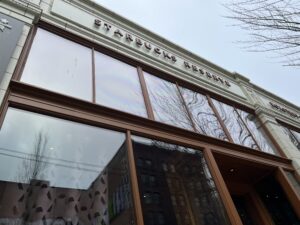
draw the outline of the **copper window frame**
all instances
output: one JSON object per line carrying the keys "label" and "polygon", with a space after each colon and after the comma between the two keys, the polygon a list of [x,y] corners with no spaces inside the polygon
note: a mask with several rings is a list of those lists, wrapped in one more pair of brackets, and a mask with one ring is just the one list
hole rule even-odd
{"label": "copper window frame", "polygon": [[[241,225],[241,222],[233,203],[221,174],[216,164],[213,153],[224,154],[234,157],[252,161],[253,162],[269,166],[280,171],[285,170],[294,171],[291,160],[280,156],[273,155],[229,142],[218,139],[169,125],[154,121],[153,113],[147,90],[142,87],[145,103],[149,104],[147,110],[149,118],[144,118],[89,102],[60,94],[20,82],[19,80],[29,52],[37,27],[33,26],[29,35],[14,73],[13,79],[10,83],[9,88],[0,109],[0,125],[2,125],[8,107],[13,107],[78,122],[115,130],[125,132],[127,138],[128,154],[136,218],[139,225],[144,225],[137,185],[135,167],[130,137],[132,134],[155,139],[200,150],[203,152],[222,200],[231,223],[234,225]],[[68,38],[81,44],[90,45],[91,43],[85,40],[46,23],[41,22],[37,25],[42,28],[58,34],[63,37]],[[120,55],[98,46],[88,46],[94,50],[104,49],[104,53],[108,52],[110,56],[120,59]],[[140,65],[136,65],[140,80],[143,80],[143,74]],[[172,82],[176,84],[186,83],[185,81],[181,81],[176,78]],[[121,57],[122,61],[129,61],[132,66],[133,61],[129,59]],[[282,185],[286,186],[291,185],[289,181],[285,180]],[[187,86],[191,86],[198,91],[199,88],[189,84]],[[232,106],[240,106],[238,104],[230,102]],[[247,108],[247,112],[253,113],[252,109]],[[215,108],[212,110],[218,115]],[[210,96],[207,92],[205,95]],[[203,93],[201,89],[199,93]],[[228,102],[228,100],[222,102]]]}

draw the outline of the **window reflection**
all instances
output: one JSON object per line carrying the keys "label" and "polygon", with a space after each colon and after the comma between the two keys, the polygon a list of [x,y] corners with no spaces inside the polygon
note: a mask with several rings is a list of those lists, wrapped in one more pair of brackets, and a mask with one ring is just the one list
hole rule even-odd
{"label": "window reflection", "polygon": [[243,145],[251,148],[258,149],[258,147],[255,143],[251,135],[245,126],[241,118],[233,107],[226,104],[213,99],[212,101],[219,113],[232,138],[235,143]]}
{"label": "window reflection", "polygon": [[185,88],[180,87],[180,90],[186,103],[188,108],[192,115],[194,122],[196,126],[197,132],[210,136],[225,140],[228,140],[216,116],[215,116],[213,111],[209,105],[207,98],[203,95]]}
{"label": "window reflection", "polygon": [[298,148],[299,151],[300,149],[300,133],[290,129],[286,127],[282,126],[282,128],[284,132],[289,138],[294,145]]}
{"label": "window reflection", "polygon": [[172,125],[190,130],[193,130],[192,124],[189,118],[187,110],[185,108],[176,86],[176,85],[167,81],[154,76],[144,72],[145,79],[150,97],[150,99],[156,120]]}
{"label": "window reflection", "polygon": [[92,100],[92,53],[90,49],[42,29],[38,29],[33,42],[21,79],[21,81],[53,91],[57,92],[78,98],[90,101]]}
{"label": "window reflection", "polygon": [[[134,136],[132,141],[134,151],[135,161],[142,157],[152,162],[152,167],[137,167],[138,182],[142,203],[142,207],[145,225],[158,224],[167,225],[171,224],[200,225],[229,225],[228,219],[205,160],[203,156],[202,152],[187,148],[158,141]],[[142,175],[146,173],[156,178],[157,182],[156,186],[144,185]],[[174,166],[174,169],[169,170],[163,168]],[[191,183],[194,183],[196,188],[191,187]],[[155,193],[158,199],[154,200]]]}
{"label": "window reflection", "polygon": [[252,133],[261,150],[268,153],[275,154],[276,154],[276,152],[275,148],[267,137],[262,127],[261,126],[260,122],[256,119],[254,115],[241,110],[237,109],[237,111],[240,115],[247,126]]}
{"label": "window reflection", "polygon": [[95,62],[96,84],[96,102],[102,105],[117,109],[131,113],[141,116],[146,117],[147,115],[142,93],[136,68],[113,58],[98,52],[95,52]]}
{"label": "window reflection", "polygon": [[123,133],[116,132],[42,115],[12,108],[9,108],[0,132],[0,220],[1,224],[13,225],[18,224],[76,224],[80,225],[93,224],[132,224],[133,219],[131,195],[126,153],[125,137]]}

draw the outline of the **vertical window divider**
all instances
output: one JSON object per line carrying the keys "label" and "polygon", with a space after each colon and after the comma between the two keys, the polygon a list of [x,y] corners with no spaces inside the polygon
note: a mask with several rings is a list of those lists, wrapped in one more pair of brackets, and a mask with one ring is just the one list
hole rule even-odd
{"label": "vertical window divider", "polygon": [[300,209],[299,204],[300,200],[300,196],[297,192],[293,185],[285,173],[284,169],[282,167],[278,167],[276,172],[275,176],[277,180],[282,187],[294,210],[296,214],[300,217]]}
{"label": "vertical window divider", "polygon": [[260,122],[263,129],[266,133],[267,136],[275,147],[279,154],[279,155],[284,157],[287,158],[287,156],[285,152],[278,143],[276,139],[266,126],[262,119],[261,118],[257,116],[258,121]]}
{"label": "vertical window divider", "polygon": [[136,171],[134,155],[133,149],[131,136],[131,132],[128,130],[127,129],[126,136],[126,142],[128,158],[128,161],[130,173],[130,177],[132,190],[134,206],[135,215],[136,221],[138,225],[144,225],[144,223],[142,209],[141,203],[139,190],[137,176],[137,171]]}
{"label": "vertical window divider", "polygon": [[177,82],[175,82],[177,89],[178,92],[182,103],[183,104],[186,111],[188,115],[189,119],[191,122],[191,124],[195,132],[197,132],[196,126],[191,113],[189,110],[187,105],[184,99],[181,91]]}
{"label": "vertical window divider", "polygon": [[251,131],[248,127],[244,120],[243,119],[240,114],[234,106],[234,111],[235,111],[242,122],[246,128],[252,138],[260,151],[262,151],[262,150],[258,144],[258,143],[255,138]]}
{"label": "vertical window divider", "polygon": [[206,161],[212,177],[218,190],[223,203],[224,203],[225,207],[224,207],[226,211],[230,221],[232,225],[242,225],[242,222],[235,206],[228,189],[225,182],[219,169],[216,161],[214,157],[211,149],[206,147],[205,149],[204,147],[204,157]]}
{"label": "vertical window divider", "polygon": [[95,72],[95,51],[93,47],[92,49],[92,102],[95,103],[96,103],[96,79],[95,75],[96,77]]}
{"label": "vertical window divider", "polygon": [[212,109],[217,118],[217,120],[218,120],[226,135],[229,140],[229,142],[234,143],[234,142],[227,128],[222,119],[213,102],[212,101],[211,97],[207,94],[206,97],[210,106]]}
{"label": "vertical window divider", "polygon": [[142,92],[144,99],[144,101],[148,116],[149,119],[154,120],[155,120],[154,114],[150,99],[145,80],[142,68],[139,66],[138,65],[137,70],[139,79]]}

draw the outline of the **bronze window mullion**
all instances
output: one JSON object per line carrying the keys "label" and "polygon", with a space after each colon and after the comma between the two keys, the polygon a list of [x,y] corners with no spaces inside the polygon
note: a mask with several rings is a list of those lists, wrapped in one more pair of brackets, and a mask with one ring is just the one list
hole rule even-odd
{"label": "bronze window mullion", "polygon": [[179,94],[181,101],[188,115],[189,119],[191,122],[191,124],[195,132],[197,132],[197,129],[192,116],[191,112],[190,112],[186,103],[184,99],[178,84],[176,81],[175,85],[176,83],[177,90]]}
{"label": "bronze window mullion", "polygon": [[238,213],[235,206],[228,189],[225,182],[219,169],[216,161],[214,157],[211,149],[205,147],[204,152],[204,157],[207,163],[210,172],[217,189],[224,205],[225,210],[232,225],[242,225],[242,222]]}
{"label": "bronze window mullion", "polygon": [[228,130],[221,117],[215,106],[212,101],[209,95],[206,95],[208,102],[219,122],[219,123],[223,129],[223,130],[225,133],[225,134],[229,140],[230,142],[234,143],[234,142],[231,136],[229,131]]}
{"label": "bronze window mullion", "polygon": [[142,210],[140,195],[139,190],[137,177],[137,173],[135,163],[133,145],[132,147],[131,132],[128,130],[127,129],[126,136],[126,143],[127,147],[128,161],[130,173],[130,178],[132,190],[133,203],[134,207],[136,221],[138,225],[144,225],[143,215]]}
{"label": "bronze window mullion", "polygon": [[92,49],[92,102],[95,103],[96,103],[96,82],[95,67],[95,51],[93,47]]}
{"label": "bronze window mullion", "polygon": [[238,111],[237,111],[235,107],[234,106],[234,111],[235,111],[242,122],[246,128],[250,135],[254,141],[256,145],[260,151],[263,151],[260,147],[254,136],[251,131],[248,127],[244,120],[242,118]]}
{"label": "bronze window mullion", "polygon": [[148,116],[149,119],[154,120],[155,120],[154,114],[150,99],[148,90],[146,84],[142,68],[138,66],[137,69],[139,79],[140,83],[140,85],[144,99],[144,101],[146,109]]}

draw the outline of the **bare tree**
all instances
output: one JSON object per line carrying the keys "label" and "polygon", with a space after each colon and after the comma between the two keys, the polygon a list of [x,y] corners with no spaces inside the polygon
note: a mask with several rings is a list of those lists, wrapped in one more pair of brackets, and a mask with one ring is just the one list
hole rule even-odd
{"label": "bare tree", "polygon": [[224,6],[229,9],[230,13],[227,17],[235,20],[239,23],[236,24],[249,33],[251,38],[245,41],[241,41],[250,51],[263,52],[271,52],[281,59],[281,63],[286,66],[300,66],[300,0],[233,0]]}
{"label": "bare tree", "polygon": [[47,163],[44,158],[47,150],[48,148],[48,138],[47,134],[43,133],[43,131],[41,131],[37,133],[33,146],[33,151],[32,153],[28,155],[28,157],[24,159],[23,163],[20,169],[20,174],[18,174],[18,176],[17,180],[20,182],[24,183],[28,183],[32,180],[40,179],[40,177],[48,166]]}

